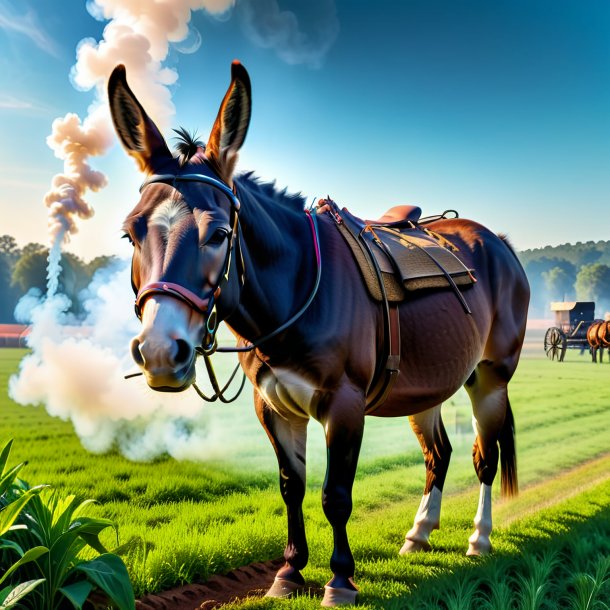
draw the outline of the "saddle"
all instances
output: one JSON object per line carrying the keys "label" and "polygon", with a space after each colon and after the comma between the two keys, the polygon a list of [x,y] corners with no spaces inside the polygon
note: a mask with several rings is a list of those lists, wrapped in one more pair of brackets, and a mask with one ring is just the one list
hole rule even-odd
{"label": "saddle", "polygon": [[[328,200],[322,200],[321,206],[327,206],[342,236],[352,251],[370,295],[377,301],[384,301],[383,290],[389,302],[402,302],[410,291],[471,285],[476,281],[471,269],[467,268],[457,256],[458,248],[444,237],[426,228],[424,224],[446,217],[442,215],[421,219],[421,208],[414,206],[403,205],[391,208],[379,220],[363,220],[350,213],[346,208],[339,210],[335,203]],[[383,288],[380,284],[378,270],[383,281]]]}
{"label": "saddle", "polygon": [[405,205],[392,207],[379,220],[363,220],[353,215],[345,208],[340,209],[335,202],[328,198],[318,201],[318,213],[327,212],[334,220],[336,226],[352,252],[371,297],[382,304],[384,315],[384,338],[383,357],[379,359],[372,383],[367,393],[366,414],[370,414],[385,401],[398,375],[400,366],[400,334],[398,304],[405,300],[410,292],[423,289],[452,288],[467,314],[471,313],[459,287],[476,283],[472,270],[466,267],[457,256],[458,248],[443,236],[426,228],[425,224],[448,217],[449,210],[440,215],[421,219],[421,208],[414,206]]}

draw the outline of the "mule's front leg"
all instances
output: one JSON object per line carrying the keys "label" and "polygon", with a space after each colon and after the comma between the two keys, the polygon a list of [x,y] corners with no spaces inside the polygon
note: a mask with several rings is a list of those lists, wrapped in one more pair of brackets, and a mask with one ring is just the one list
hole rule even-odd
{"label": "mule's front leg", "polygon": [[327,470],[323,488],[323,496],[322,501],[325,514],[333,529],[334,547],[330,564],[334,576],[326,585],[322,606],[331,607],[343,604],[354,603],[357,593],[357,589],[353,581],[355,565],[347,537],[346,526],[352,511],[352,490],[362,438],[364,426],[364,397],[362,392],[350,385],[344,385],[334,395],[324,415],[321,419],[325,429],[327,446]]}
{"label": "mule's front leg", "polygon": [[286,564],[278,571],[273,585],[265,595],[269,597],[288,597],[303,587],[304,580],[300,572],[308,563],[308,549],[305,532],[302,507],[305,491],[306,467],[305,468],[306,440],[308,418],[295,416],[290,420],[283,418],[267,405],[255,390],[255,406],[257,414],[270,439],[275,450],[278,461],[280,478],[280,490],[287,509],[288,538],[284,553]]}

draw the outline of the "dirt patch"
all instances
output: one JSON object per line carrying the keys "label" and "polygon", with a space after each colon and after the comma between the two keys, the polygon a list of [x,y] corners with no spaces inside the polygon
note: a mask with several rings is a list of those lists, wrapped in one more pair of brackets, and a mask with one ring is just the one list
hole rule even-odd
{"label": "dirt patch", "polygon": [[136,610],[196,610],[201,609],[210,610],[249,596],[262,596],[272,584],[277,571],[284,563],[284,559],[278,559],[262,563],[256,563],[236,569],[223,576],[213,576],[206,583],[187,585],[163,593],[147,595],[136,602]]}

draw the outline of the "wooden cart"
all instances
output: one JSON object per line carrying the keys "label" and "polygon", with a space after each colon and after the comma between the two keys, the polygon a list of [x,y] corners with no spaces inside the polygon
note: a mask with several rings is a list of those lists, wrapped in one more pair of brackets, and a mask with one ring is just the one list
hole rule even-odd
{"label": "wooden cart", "polygon": [[544,349],[548,358],[552,360],[563,361],[568,348],[588,350],[587,330],[595,319],[595,302],[551,302],[551,309],[555,314],[555,326],[551,327],[546,331],[544,341]]}

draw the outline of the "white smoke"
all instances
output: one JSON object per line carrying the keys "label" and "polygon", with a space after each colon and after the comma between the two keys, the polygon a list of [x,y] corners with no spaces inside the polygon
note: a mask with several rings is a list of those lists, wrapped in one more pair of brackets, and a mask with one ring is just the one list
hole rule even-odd
{"label": "white smoke", "polygon": [[180,459],[203,459],[220,454],[219,431],[214,431],[204,404],[194,391],[177,394],[160,394],[149,389],[142,377],[125,380],[124,373],[134,367],[128,349],[129,339],[138,332],[139,323],[133,314],[133,299],[128,289],[130,271],[128,263],[122,262],[108,269],[98,271],[83,298],[87,317],[74,327],[73,315],[69,314],[70,301],[64,294],[43,297],[31,292],[20,303],[21,316],[31,316],[32,330],[26,341],[33,352],[21,361],[19,374],[9,380],[9,393],[13,400],[24,405],[44,404],[52,416],[71,421],[84,446],[93,453],[105,452],[117,447],[126,457],[136,460],[148,460],[166,453]]}
{"label": "white smoke", "polygon": [[[169,87],[177,81],[177,71],[163,66],[169,52],[171,43],[183,43],[183,52],[195,52],[201,41],[198,31],[189,26],[192,10],[204,9],[211,13],[223,13],[233,6],[234,0],[157,0],[151,3],[138,0],[95,0],[88,4],[89,11],[97,18],[110,21],[104,30],[102,40],[85,39],[78,45],[76,62],[71,75],[74,85],[83,90],[95,89],[96,99],[84,121],[71,112],[55,120],[47,143],[57,157],[64,161],[64,171],[53,178],[51,190],[45,196],[45,203],[49,210],[49,225],[51,252],[55,244],[61,244],[77,231],[76,218],[86,219],[93,215],[93,209],[84,198],[87,191],[97,191],[106,185],[107,180],[103,173],[92,169],[88,157],[103,155],[114,141],[105,92],[107,80],[114,67],[121,62],[126,66],[130,82],[158,124],[164,125],[174,114]],[[51,275],[48,282],[51,289],[55,277]]]}
{"label": "white smoke", "polygon": [[272,48],[282,60],[289,64],[306,64],[313,68],[319,68],[325,56],[333,45],[339,34],[340,25],[334,0],[311,0],[306,4],[307,10],[300,10],[298,15],[293,11],[281,8],[278,0],[240,0],[236,11],[244,34],[254,43],[264,48]]}
{"label": "white smoke", "polygon": [[90,157],[104,155],[114,140],[105,91],[107,79],[117,64],[125,64],[132,85],[157,122],[163,126],[174,114],[169,86],[177,81],[177,73],[163,65],[172,43],[181,43],[181,52],[194,52],[200,44],[200,34],[189,25],[192,10],[204,9],[218,15],[233,6],[234,0],[95,0],[88,3],[89,12],[97,18],[109,21],[99,42],[87,38],[78,45],[76,63],[71,73],[72,81],[79,89],[95,90],[96,98],[84,120],[72,112],[55,120],[47,143],[63,164],[63,171],[55,176],[44,201],[47,208],[50,245],[46,296],[29,292],[16,307],[19,318],[33,323],[27,343],[33,352],[21,362],[19,374],[10,379],[9,395],[20,404],[44,404],[50,414],[72,422],[85,447],[96,452],[105,452],[116,446],[129,458],[147,460],[166,452],[178,458],[202,459],[215,451],[209,440],[210,426],[202,409],[202,403],[195,393],[164,395],[152,392],[141,378],[126,381],[123,377],[126,370],[133,366],[127,350],[130,338],[138,332],[131,295],[128,266],[97,274],[85,298],[86,318],[75,328],[68,297],[58,292],[62,246],[78,228],[78,219],[89,219],[95,211],[85,198],[89,191],[95,192],[107,185],[106,175],[90,167]]}

